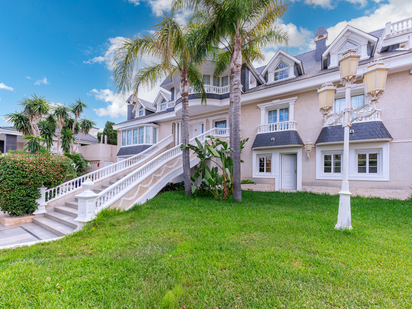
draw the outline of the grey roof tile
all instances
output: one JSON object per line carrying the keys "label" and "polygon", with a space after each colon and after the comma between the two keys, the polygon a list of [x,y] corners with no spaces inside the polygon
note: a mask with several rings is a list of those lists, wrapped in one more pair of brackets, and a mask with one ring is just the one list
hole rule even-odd
{"label": "grey roof tile", "polygon": [[150,145],[136,145],[138,146],[134,146],[124,147],[120,148],[118,154],[117,152],[117,156],[121,156],[132,155],[138,154],[152,146]]}
{"label": "grey roof tile", "polygon": [[[382,121],[375,121],[376,122],[353,123],[350,129],[354,131],[354,133],[350,134],[348,138],[351,140],[381,139],[386,138],[392,139],[391,135],[385,126]],[[344,129],[340,126],[330,126],[328,127],[323,127],[321,131],[315,144],[332,142],[343,141],[344,137]]]}
{"label": "grey roof tile", "polygon": [[[87,135],[83,135],[80,140],[81,141],[88,142],[92,142],[97,143],[100,141],[97,138],[89,134],[85,134]],[[75,138],[78,139],[80,137],[81,133],[79,133],[75,135]]]}
{"label": "grey roof tile", "polygon": [[300,136],[297,131],[293,130],[289,131],[273,132],[269,133],[257,134],[251,149],[257,148],[266,147],[271,147],[291,145],[304,145],[302,140]]}

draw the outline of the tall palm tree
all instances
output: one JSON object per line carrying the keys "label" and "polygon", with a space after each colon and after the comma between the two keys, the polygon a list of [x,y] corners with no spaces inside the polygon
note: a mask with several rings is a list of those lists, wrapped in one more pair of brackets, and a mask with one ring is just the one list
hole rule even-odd
{"label": "tall palm tree", "polygon": [[38,126],[40,130],[40,134],[41,138],[43,138],[45,145],[48,151],[52,148],[54,140],[54,137],[56,137],[55,133],[57,126],[56,120],[54,118],[52,114],[51,113],[48,117],[38,122]]}
{"label": "tall palm tree", "polygon": [[20,104],[23,108],[22,113],[27,116],[31,127],[33,136],[40,137],[40,131],[38,127],[38,123],[44,116],[48,114],[50,110],[50,106],[48,102],[43,97],[39,97],[34,94],[31,99],[24,99]]}
{"label": "tall palm tree", "polygon": [[274,28],[274,24],[279,17],[283,15],[287,7],[282,0],[174,0],[173,9],[189,9],[194,11],[193,19],[203,25],[201,37],[203,44],[219,46],[224,46],[225,52],[218,56],[216,75],[229,64],[231,72],[230,89],[230,128],[233,164],[234,188],[233,201],[241,201],[241,156],[240,137],[241,103],[241,68],[245,62],[249,64],[254,60],[264,58],[261,48],[269,44],[287,41],[287,34]]}
{"label": "tall palm tree", "polygon": [[85,135],[89,133],[90,131],[96,124],[95,122],[87,119],[83,119],[81,120],[80,121],[80,125],[81,133],[78,139],[77,144],[77,152],[78,150],[80,145],[80,141],[83,135]]}
{"label": "tall palm tree", "polygon": [[[182,139],[183,145],[188,145],[189,141],[189,85],[191,84],[195,89],[201,95],[202,103],[206,103],[206,95],[203,86],[203,78],[198,66],[200,62],[195,60],[197,55],[206,55],[208,52],[207,48],[200,49],[199,38],[197,34],[200,30],[198,26],[192,23],[185,26],[179,25],[173,18],[173,13],[170,15],[164,15],[160,23],[156,26],[156,30],[152,36],[136,37],[132,39],[126,39],[116,52],[113,63],[114,69],[114,82],[119,92],[127,92],[132,91],[134,96],[137,96],[139,87],[144,86],[153,87],[159,79],[163,79],[168,76],[180,75],[180,90],[182,98]],[[182,154],[185,185],[185,195],[191,195],[190,160],[190,155],[189,150],[186,146]],[[153,57],[159,62],[147,65],[140,69],[135,76],[134,70],[143,56]]]}
{"label": "tall palm tree", "polygon": [[64,127],[61,133],[61,138],[62,144],[61,142],[62,149],[64,153],[70,153],[71,143],[71,142],[74,138],[74,134],[70,128],[71,127]]}
{"label": "tall palm tree", "polygon": [[[58,132],[57,149],[56,153],[58,154],[60,152],[60,148],[62,132],[64,126],[68,118],[70,118],[69,110],[67,107],[63,106],[58,106],[54,111],[54,116],[56,120],[57,124]],[[69,148],[70,150],[70,145]]]}
{"label": "tall palm tree", "polygon": [[[70,105],[70,109],[71,111],[74,115],[74,120],[72,128],[72,132],[75,133],[75,129],[77,125],[78,119],[83,112],[86,107],[87,109],[87,105],[81,101],[80,97],[76,102]],[[74,144],[72,139],[71,146],[71,153],[73,153],[74,149],[73,150]]]}

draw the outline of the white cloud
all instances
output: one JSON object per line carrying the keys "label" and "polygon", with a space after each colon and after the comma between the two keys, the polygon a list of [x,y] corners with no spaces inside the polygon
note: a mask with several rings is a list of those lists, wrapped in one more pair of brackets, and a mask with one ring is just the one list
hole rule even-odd
{"label": "white cloud", "polygon": [[31,77],[30,76],[26,76],[26,80],[27,79],[31,80]]}
{"label": "white cloud", "polygon": [[53,109],[54,109],[60,106],[64,106],[65,105],[61,103],[49,102],[49,106]]}
{"label": "white cloud", "polygon": [[128,2],[134,4],[136,6],[140,4],[140,1],[138,0],[128,0]]}
{"label": "white cloud", "polygon": [[369,32],[383,28],[388,21],[395,22],[412,16],[412,1],[408,0],[391,0],[390,3],[380,5],[378,9],[367,15],[347,21],[340,22],[334,26],[327,29],[328,33],[328,40],[329,44],[333,41],[346,26],[348,24],[349,24],[366,32]]}
{"label": "white cloud", "polygon": [[94,96],[96,100],[103,101],[107,103],[107,107],[103,108],[94,109],[94,110],[98,116],[109,116],[112,118],[117,118],[120,116],[127,116],[127,104],[126,102],[127,96],[114,93],[114,92],[109,89],[102,89],[98,90],[94,89],[87,94],[90,96]]}
{"label": "white cloud", "polygon": [[46,77],[43,77],[45,78],[36,81],[35,84],[35,85],[48,84],[49,84],[49,83]]}
{"label": "white cloud", "polygon": [[[338,1],[334,0],[304,0],[305,3],[309,5],[319,6],[323,8],[328,10],[333,9],[337,7],[339,2],[345,1],[354,4],[359,4],[361,8],[362,7],[366,6],[368,2],[368,0],[342,0]],[[372,1],[378,2],[382,1],[380,0],[374,0]],[[293,1],[294,2],[298,0]]]}
{"label": "white cloud", "polygon": [[105,63],[107,68],[112,71],[112,66],[113,58],[118,47],[122,44],[125,39],[124,37],[116,37],[114,38],[109,38],[107,44],[106,42],[107,49],[104,55],[102,56],[95,57],[83,62],[86,63],[90,64],[97,63]]}
{"label": "white cloud", "polygon": [[6,89],[4,90],[14,91],[14,88],[7,86],[3,83],[0,83],[0,89]]}

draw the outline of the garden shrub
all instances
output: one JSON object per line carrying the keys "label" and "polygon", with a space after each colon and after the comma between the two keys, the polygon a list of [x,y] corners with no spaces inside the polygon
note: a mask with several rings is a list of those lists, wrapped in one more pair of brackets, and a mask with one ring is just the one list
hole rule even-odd
{"label": "garden shrub", "polygon": [[65,156],[69,158],[72,162],[75,171],[77,176],[75,177],[78,177],[84,174],[86,174],[88,168],[90,168],[90,164],[85,160],[82,154],[78,153],[71,154],[69,153],[65,153]]}
{"label": "garden shrub", "polygon": [[8,154],[0,157],[0,210],[7,213],[11,216],[19,216],[33,213],[37,209],[38,205],[36,199],[40,198],[39,188],[43,185],[49,188],[59,185],[65,181],[68,170],[70,170],[70,160],[64,156],[48,154],[30,153],[22,154]]}
{"label": "garden shrub", "polygon": [[178,182],[174,183],[170,182],[166,184],[166,185],[159,193],[167,192],[172,191],[184,191],[184,182]]}

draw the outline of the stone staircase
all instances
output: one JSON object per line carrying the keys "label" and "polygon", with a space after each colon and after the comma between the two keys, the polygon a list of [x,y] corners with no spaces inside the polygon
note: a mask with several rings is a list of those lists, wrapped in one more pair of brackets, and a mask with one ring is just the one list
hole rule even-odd
{"label": "stone staircase", "polygon": [[[58,205],[48,208],[46,213],[42,214],[36,215],[32,222],[43,228],[47,230],[58,236],[63,236],[67,234],[73,233],[78,227],[78,223],[74,220],[78,215],[78,201],[76,197],[72,197]],[[113,179],[93,189],[93,191],[97,194],[119,181],[130,173],[131,172],[124,173]]]}

